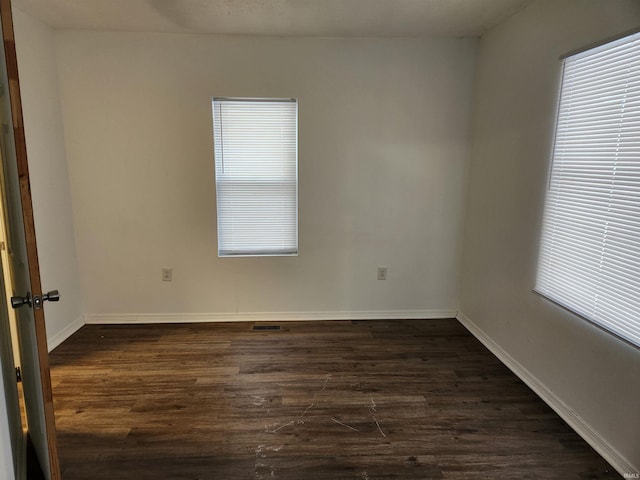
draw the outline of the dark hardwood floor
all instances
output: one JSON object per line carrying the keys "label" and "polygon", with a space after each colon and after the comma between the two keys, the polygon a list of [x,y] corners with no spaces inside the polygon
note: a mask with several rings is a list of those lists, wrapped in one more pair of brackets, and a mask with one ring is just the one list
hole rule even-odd
{"label": "dark hardwood floor", "polygon": [[281,330],[253,330],[253,323],[107,326],[85,326],[50,355],[61,463],[64,480],[165,479],[297,479],[608,479],[621,477],[547,406],[455,320],[279,323]]}

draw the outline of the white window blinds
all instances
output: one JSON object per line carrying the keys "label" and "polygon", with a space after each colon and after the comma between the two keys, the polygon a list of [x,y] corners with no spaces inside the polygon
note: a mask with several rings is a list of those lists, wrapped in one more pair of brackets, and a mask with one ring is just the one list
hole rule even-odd
{"label": "white window blinds", "polygon": [[625,38],[565,59],[552,166],[546,200],[536,291],[640,347],[640,33]]}
{"label": "white window blinds", "polygon": [[218,230],[218,256],[283,255],[296,255],[298,249],[297,202],[297,101],[293,99],[235,99],[213,98],[214,145]]}

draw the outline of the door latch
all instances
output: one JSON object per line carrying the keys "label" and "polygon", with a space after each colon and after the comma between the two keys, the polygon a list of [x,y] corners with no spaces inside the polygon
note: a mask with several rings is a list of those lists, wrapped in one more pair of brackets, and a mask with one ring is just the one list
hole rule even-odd
{"label": "door latch", "polygon": [[38,310],[42,308],[42,302],[47,301],[56,302],[60,300],[60,295],[58,290],[52,290],[42,295],[41,297],[37,295],[33,297],[33,301],[34,309]]}

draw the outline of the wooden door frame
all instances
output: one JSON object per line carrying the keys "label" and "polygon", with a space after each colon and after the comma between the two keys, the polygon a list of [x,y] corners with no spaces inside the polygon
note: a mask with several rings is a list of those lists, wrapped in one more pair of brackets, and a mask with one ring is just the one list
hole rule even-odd
{"label": "wooden door frame", "polygon": [[[27,155],[20,90],[13,24],[11,0],[0,0],[0,18],[2,29],[9,85],[8,84],[16,151],[17,166],[25,234],[26,246],[32,296],[41,296],[42,292],[37,249]],[[42,308],[34,309],[36,343],[39,360],[39,370],[41,378],[49,462],[48,466],[51,480],[61,480],[56,437],[55,417],[49,367],[49,361],[44,312]]]}

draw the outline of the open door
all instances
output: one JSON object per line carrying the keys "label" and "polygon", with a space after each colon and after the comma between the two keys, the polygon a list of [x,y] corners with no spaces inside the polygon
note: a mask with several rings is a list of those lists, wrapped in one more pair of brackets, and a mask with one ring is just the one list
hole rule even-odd
{"label": "open door", "polygon": [[18,479],[25,479],[25,460],[24,456],[26,452],[24,439],[16,378],[16,374],[11,332],[9,326],[9,308],[6,299],[4,277],[0,271],[0,363],[2,367],[0,374],[5,398],[0,398],[0,408],[2,408],[2,402],[6,401],[7,419],[7,426],[11,447],[11,457],[12,465],[5,465],[7,471],[13,470],[13,475]]}
{"label": "open door", "polygon": [[0,146],[2,161],[2,174],[7,242],[13,285],[5,285],[12,293],[11,303],[16,312],[23,386],[28,433],[45,477],[49,480],[60,480],[61,476],[58,461],[54,412],[50,376],[43,301],[59,299],[57,292],[43,294],[41,288],[27,159],[11,8],[11,0],[0,0],[0,23],[3,41],[0,47]]}

